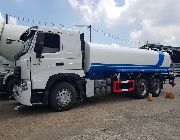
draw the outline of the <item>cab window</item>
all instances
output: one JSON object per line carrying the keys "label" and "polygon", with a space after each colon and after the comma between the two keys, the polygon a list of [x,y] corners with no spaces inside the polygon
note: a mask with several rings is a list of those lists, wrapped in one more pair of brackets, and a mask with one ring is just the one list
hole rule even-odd
{"label": "cab window", "polygon": [[46,33],[38,33],[37,36],[36,43],[39,43],[43,45],[43,49],[42,53],[55,53],[60,51],[60,36],[58,34]]}

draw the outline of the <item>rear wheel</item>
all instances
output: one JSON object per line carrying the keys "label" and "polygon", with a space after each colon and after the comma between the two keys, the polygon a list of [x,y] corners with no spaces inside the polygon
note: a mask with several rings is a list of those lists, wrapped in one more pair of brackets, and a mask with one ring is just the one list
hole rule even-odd
{"label": "rear wheel", "polygon": [[161,86],[162,84],[160,80],[156,78],[153,78],[150,83],[150,91],[154,97],[158,97],[160,95],[161,91]]}
{"label": "rear wheel", "polygon": [[135,94],[137,97],[142,99],[143,98],[147,97],[148,93],[148,83],[146,79],[139,79],[138,81],[137,79],[136,85]]}
{"label": "rear wheel", "polygon": [[61,83],[56,84],[52,90],[52,92],[49,97],[49,100],[50,106],[53,110],[58,111],[64,111],[68,110],[72,108],[75,102],[76,96],[76,91],[74,87],[69,83],[65,82]]}

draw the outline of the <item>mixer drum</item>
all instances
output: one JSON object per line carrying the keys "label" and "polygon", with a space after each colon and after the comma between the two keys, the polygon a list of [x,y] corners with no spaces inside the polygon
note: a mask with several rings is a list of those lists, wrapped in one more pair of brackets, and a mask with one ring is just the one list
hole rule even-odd
{"label": "mixer drum", "polygon": [[[21,35],[28,27],[19,25],[16,25],[6,24],[3,26],[4,23],[0,23],[0,33],[1,37],[0,44],[0,56],[2,56],[8,60],[12,61],[14,60],[14,56],[23,49],[23,45],[22,41],[18,41]],[[12,43],[8,44],[7,43],[7,39],[9,38],[13,40]]]}

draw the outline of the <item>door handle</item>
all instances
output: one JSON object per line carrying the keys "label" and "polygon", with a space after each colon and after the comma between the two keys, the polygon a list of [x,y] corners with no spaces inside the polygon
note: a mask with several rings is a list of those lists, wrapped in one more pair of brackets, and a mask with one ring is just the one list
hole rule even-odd
{"label": "door handle", "polygon": [[27,60],[27,69],[31,68],[30,67],[29,65],[31,64],[29,64],[30,60]]}
{"label": "door handle", "polygon": [[60,63],[56,63],[56,66],[63,66],[65,64],[62,62]]}
{"label": "door handle", "polygon": [[10,66],[10,64],[2,64],[5,66]]}

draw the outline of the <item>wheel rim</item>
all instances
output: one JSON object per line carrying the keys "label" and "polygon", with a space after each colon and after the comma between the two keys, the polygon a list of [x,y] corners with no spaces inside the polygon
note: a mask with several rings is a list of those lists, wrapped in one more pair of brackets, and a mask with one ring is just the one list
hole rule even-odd
{"label": "wheel rim", "polygon": [[12,92],[13,90],[13,95],[17,94],[16,93],[16,90],[14,85]]}
{"label": "wheel rim", "polygon": [[145,83],[142,83],[139,88],[140,88],[141,94],[142,95],[144,96],[147,92],[147,87]]}
{"label": "wheel rim", "polygon": [[160,84],[156,82],[155,82],[153,86],[155,90],[154,91],[157,95],[160,91]]}
{"label": "wheel rim", "polygon": [[19,95],[17,91],[17,88],[14,84],[12,92],[13,95],[9,95],[14,97],[15,95]]}
{"label": "wheel rim", "polygon": [[62,90],[58,92],[56,99],[58,104],[62,106],[64,106],[68,105],[71,101],[71,91],[67,89],[62,89]]}

